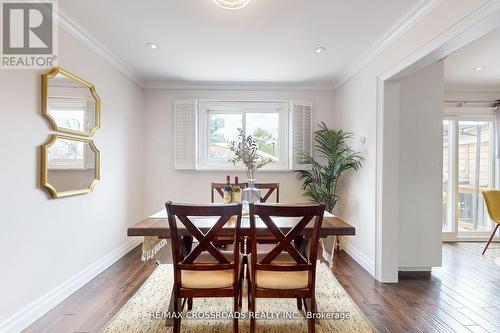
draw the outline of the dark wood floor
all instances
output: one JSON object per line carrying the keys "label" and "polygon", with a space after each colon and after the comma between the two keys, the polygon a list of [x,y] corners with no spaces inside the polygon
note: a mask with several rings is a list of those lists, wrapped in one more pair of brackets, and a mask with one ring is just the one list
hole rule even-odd
{"label": "dark wood floor", "polygon": [[[483,243],[448,243],[443,246],[443,267],[434,269],[430,278],[425,279],[413,277],[403,279],[397,284],[379,284],[359,265],[345,253],[337,254],[333,270],[339,281],[371,322],[381,332],[500,332],[500,268],[495,263],[495,258],[500,257],[500,243],[493,243],[485,256],[481,256]],[[140,262],[140,247],[138,247],[48,313],[28,328],[25,332],[49,333],[68,332],[95,332],[102,328],[107,322],[139,288],[155,268],[156,264],[152,261],[145,263]],[[168,248],[159,256],[163,264],[169,261]]]}

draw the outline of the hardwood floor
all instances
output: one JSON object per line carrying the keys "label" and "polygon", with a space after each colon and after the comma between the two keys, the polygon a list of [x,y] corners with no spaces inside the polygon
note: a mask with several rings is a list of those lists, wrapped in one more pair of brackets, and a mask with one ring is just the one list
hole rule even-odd
{"label": "hardwood floor", "polygon": [[[399,284],[379,284],[358,264],[344,252],[337,254],[333,271],[339,281],[366,316],[380,332],[500,332],[500,267],[495,264],[495,259],[500,257],[500,243],[492,243],[485,256],[481,255],[484,243],[448,243],[443,245],[443,268],[434,268],[430,278],[414,277],[410,276],[400,280]],[[144,263],[140,261],[140,246],[124,257],[25,330],[25,332],[49,333],[68,332],[95,332],[102,328],[106,323],[126,302],[138,289],[156,267],[154,261]],[[170,249],[166,246],[158,258],[163,264],[170,261]]]}

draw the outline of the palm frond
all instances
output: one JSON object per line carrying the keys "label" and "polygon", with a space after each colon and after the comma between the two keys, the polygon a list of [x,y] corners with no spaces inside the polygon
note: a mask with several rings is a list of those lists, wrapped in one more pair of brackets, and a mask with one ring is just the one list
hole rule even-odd
{"label": "palm frond", "polygon": [[336,185],[342,173],[348,170],[359,170],[362,166],[363,159],[362,155],[355,151],[347,145],[346,141],[353,138],[353,134],[342,130],[335,130],[329,129],[323,121],[318,125],[319,129],[314,132],[315,148],[320,158],[326,161],[322,164],[309,153],[303,152],[300,164],[309,166],[303,170],[295,170],[297,180],[301,182],[301,186],[304,191],[304,196],[308,197],[311,201],[317,203],[324,202],[328,210],[332,211],[337,202],[340,198],[336,193]]}

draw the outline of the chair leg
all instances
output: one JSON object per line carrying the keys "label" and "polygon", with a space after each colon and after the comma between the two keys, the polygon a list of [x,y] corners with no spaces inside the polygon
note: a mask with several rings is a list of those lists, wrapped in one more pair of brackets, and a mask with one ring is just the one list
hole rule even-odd
{"label": "chair leg", "polygon": [[193,307],[193,298],[188,298],[187,303],[188,307],[188,311],[191,311]]}
{"label": "chair leg", "polygon": [[[181,323],[181,317],[177,318],[177,316],[174,317],[173,333],[180,333]],[[174,312],[176,315],[180,313],[180,304],[181,300],[179,298],[175,293],[174,296]]]}
{"label": "chair leg", "polygon": [[245,264],[243,262],[240,268],[239,277],[238,287],[239,291],[238,296],[238,304],[241,310],[242,306],[243,288],[245,268]]}
{"label": "chair leg", "polygon": [[243,306],[243,298],[244,282],[243,277],[240,282],[238,296],[238,301],[239,309],[241,310]]}
{"label": "chair leg", "polygon": [[[316,321],[314,317],[313,316],[307,320],[308,324],[308,333],[315,333],[315,327]],[[316,306],[315,295],[313,295],[309,301],[310,301],[310,310],[312,316],[315,313],[316,313]]]}
{"label": "chair leg", "polygon": [[235,314],[233,321],[233,333],[237,333],[239,332],[238,321],[236,314],[236,312],[238,312],[240,311],[239,300],[241,291],[239,289],[235,292],[234,297],[234,302],[233,306],[234,306],[233,310]]}
{"label": "chair leg", "polygon": [[500,224],[496,224],[495,228],[494,228],[493,232],[490,237],[482,253],[483,256],[484,254],[491,242],[496,233],[497,229],[499,228]]}
{"label": "chair leg", "polygon": [[250,303],[249,307],[250,315],[250,333],[255,333],[256,331],[256,321],[255,316],[256,300],[254,295],[252,295],[248,298],[250,298]]}
{"label": "chair leg", "polygon": [[297,300],[297,306],[298,310],[302,310],[302,299],[300,298],[295,299]]}
{"label": "chair leg", "polygon": [[255,313],[256,305],[255,288],[250,281],[250,272],[247,268],[248,284],[248,306],[250,314],[250,333],[255,333],[256,331],[256,326]]}
{"label": "chair leg", "polygon": [[304,307],[304,311],[307,312],[309,308],[307,299],[306,298],[302,298],[302,300]]}

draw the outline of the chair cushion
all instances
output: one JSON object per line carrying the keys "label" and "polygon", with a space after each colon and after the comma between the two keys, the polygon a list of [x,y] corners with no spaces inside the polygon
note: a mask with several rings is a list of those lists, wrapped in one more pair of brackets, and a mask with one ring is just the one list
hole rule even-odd
{"label": "chair cushion", "polygon": [[[228,270],[204,271],[182,270],[181,273],[181,286],[185,288],[201,289],[210,288],[223,288],[232,287],[234,277],[232,268]],[[198,256],[194,262],[195,264],[208,263],[217,263],[218,261],[209,253],[205,251]],[[234,256],[232,251],[221,251],[228,260],[233,261]],[[242,256],[240,256],[240,261],[241,263]]]}
{"label": "chair cushion", "polygon": [[[308,271],[289,271],[291,272],[281,271],[277,272],[273,271],[256,270],[256,285],[258,288],[271,289],[300,289],[307,288],[308,284]],[[281,264],[296,264],[296,261],[287,253],[280,253],[272,262],[272,264],[280,265]],[[257,262],[263,259],[268,253],[257,253]],[[251,256],[250,254],[248,260],[251,271],[252,270],[251,263]]]}

